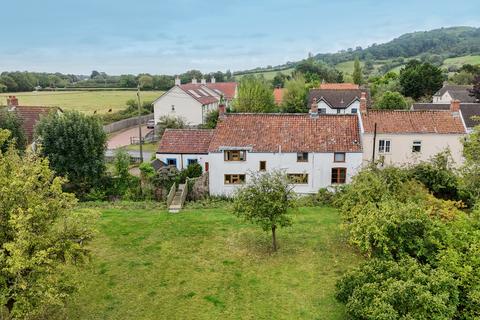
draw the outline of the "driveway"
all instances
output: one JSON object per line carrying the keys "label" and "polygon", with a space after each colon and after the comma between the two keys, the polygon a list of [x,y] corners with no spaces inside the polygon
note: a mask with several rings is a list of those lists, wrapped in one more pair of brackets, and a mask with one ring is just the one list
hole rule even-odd
{"label": "driveway", "polygon": [[[139,134],[138,130],[138,126],[136,126],[113,134],[109,137],[107,149],[111,150],[130,145],[130,137],[134,137],[138,138]],[[145,135],[149,132],[153,130],[154,129],[147,129],[146,126],[142,126],[142,136],[145,137]]]}

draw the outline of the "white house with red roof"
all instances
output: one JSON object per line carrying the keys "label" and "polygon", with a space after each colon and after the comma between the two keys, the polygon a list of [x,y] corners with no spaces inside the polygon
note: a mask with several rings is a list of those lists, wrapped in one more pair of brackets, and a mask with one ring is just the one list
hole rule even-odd
{"label": "white house with red roof", "polygon": [[222,96],[227,106],[237,96],[237,84],[233,82],[216,83],[214,77],[208,84],[204,78],[199,84],[196,79],[192,79],[192,83],[185,84],[181,84],[179,78],[176,79],[175,86],[168,91],[153,102],[154,108],[154,118],[157,123],[162,116],[168,116],[181,117],[190,125],[197,125],[204,124],[208,113],[214,110],[217,110]]}

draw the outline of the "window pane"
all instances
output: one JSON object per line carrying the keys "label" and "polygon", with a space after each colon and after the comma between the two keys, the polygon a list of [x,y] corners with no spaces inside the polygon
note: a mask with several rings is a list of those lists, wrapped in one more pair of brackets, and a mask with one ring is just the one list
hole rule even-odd
{"label": "window pane", "polygon": [[334,156],[334,162],[345,162],[345,153],[335,153]]}

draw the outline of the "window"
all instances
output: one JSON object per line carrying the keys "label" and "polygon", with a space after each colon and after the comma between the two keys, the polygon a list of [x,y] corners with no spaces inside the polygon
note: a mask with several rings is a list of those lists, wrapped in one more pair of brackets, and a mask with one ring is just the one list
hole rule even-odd
{"label": "window", "polygon": [[168,166],[176,166],[177,162],[177,159],[173,158],[167,158],[166,161]]}
{"label": "window", "polygon": [[421,141],[414,141],[413,144],[412,148],[412,152],[416,153],[417,152],[421,152]]}
{"label": "window", "polygon": [[172,105],[171,107],[171,111],[175,111],[175,105]]}
{"label": "window", "polygon": [[243,184],[245,181],[245,174],[226,174],[224,177],[224,183],[227,184]]}
{"label": "window", "polygon": [[319,108],[318,111],[319,114],[326,114],[326,108]]}
{"label": "window", "polygon": [[391,147],[391,141],[389,140],[379,140],[379,147],[378,152],[381,153],[390,153]]}
{"label": "window", "polygon": [[297,162],[308,162],[308,153],[306,152],[300,152],[302,153],[297,153]]}
{"label": "window", "polygon": [[358,109],[356,108],[352,108],[351,111],[352,114],[356,114],[358,111]]}
{"label": "window", "polygon": [[266,171],[266,161],[260,161],[259,164],[259,171]]}
{"label": "window", "polygon": [[198,160],[196,159],[189,159],[188,158],[187,163],[188,166],[194,164],[198,163]]}
{"label": "window", "polygon": [[334,153],[334,162],[345,162],[346,156],[346,154],[344,153]]}
{"label": "window", "polygon": [[296,174],[287,174],[288,178],[292,184],[308,184],[308,174],[300,174],[294,173]]}
{"label": "window", "polygon": [[337,109],[337,114],[340,114],[341,113],[341,109]]}
{"label": "window", "polygon": [[230,150],[224,152],[224,160],[227,161],[245,161],[246,159],[246,151],[242,150]]}
{"label": "window", "polygon": [[331,179],[331,183],[334,184],[344,184],[346,181],[346,168],[332,168]]}

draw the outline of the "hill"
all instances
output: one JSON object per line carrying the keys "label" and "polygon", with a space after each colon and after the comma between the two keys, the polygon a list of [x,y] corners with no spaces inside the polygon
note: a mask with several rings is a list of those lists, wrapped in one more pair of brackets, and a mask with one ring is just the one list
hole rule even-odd
{"label": "hill", "polygon": [[[357,56],[363,63],[370,61],[373,66],[373,72],[384,73],[392,70],[398,70],[410,59],[414,58],[426,61],[445,67],[461,65],[464,60],[467,63],[480,63],[480,28],[468,27],[451,27],[449,28],[443,28],[427,31],[408,33],[383,44],[373,44],[366,48],[357,47],[356,49],[351,48],[334,53],[323,53],[313,56],[314,59],[321,61],[335,67],[346,74],[350,74],[353,69],[353,61]],[[274,67],[275,68],[256,68],[251,70],[236,72],[235,75],[254,73],[263,73],[290,68],[299,62],[288,62],[287,64]]]}

